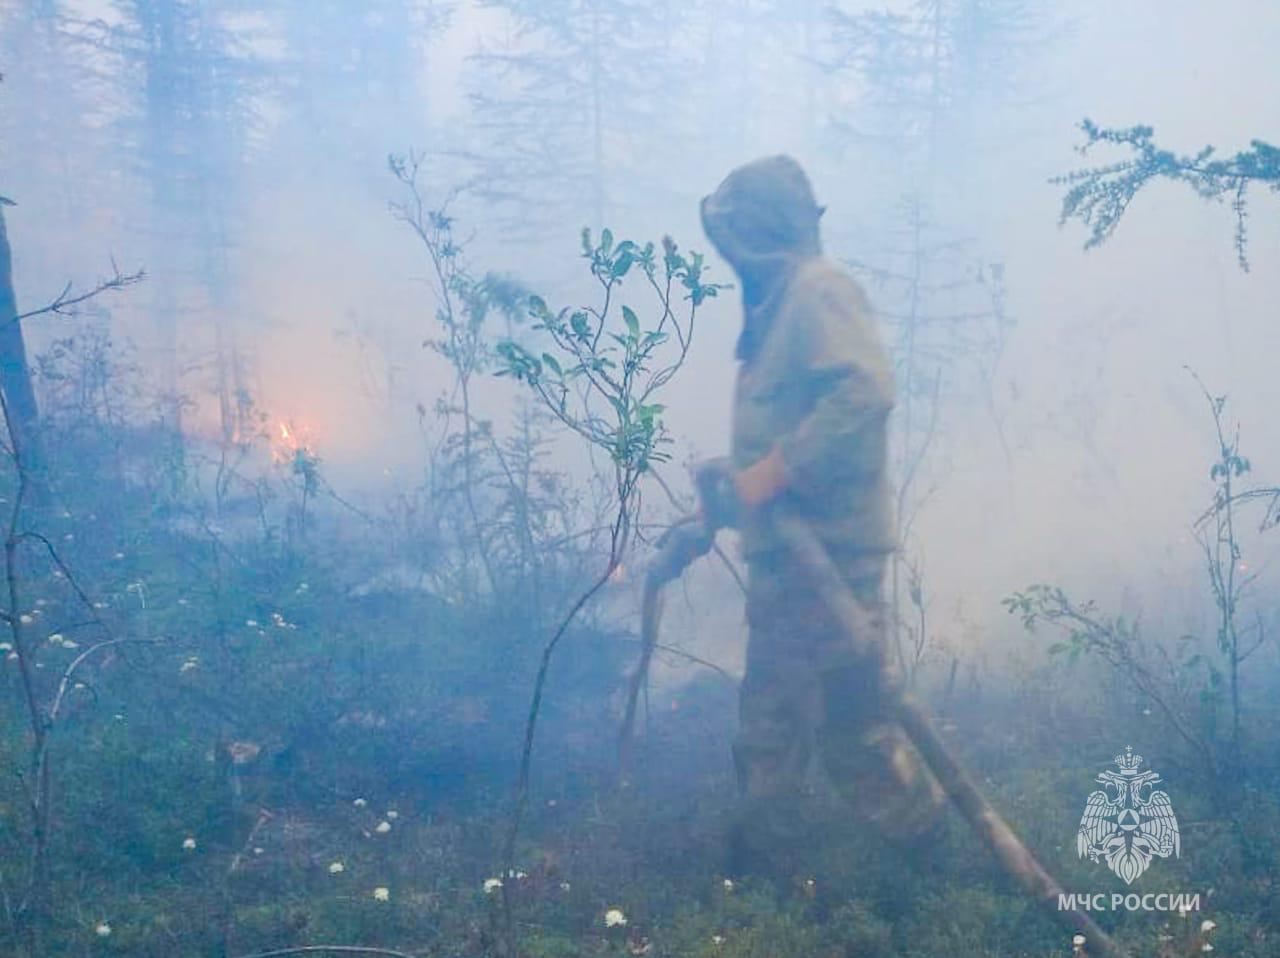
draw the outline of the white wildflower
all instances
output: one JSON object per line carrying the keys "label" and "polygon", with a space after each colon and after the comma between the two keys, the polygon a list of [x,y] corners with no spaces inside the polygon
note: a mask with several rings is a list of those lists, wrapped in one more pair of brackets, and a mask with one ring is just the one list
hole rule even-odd
{"label": "white wildflower", "polygon": [[247,627],[254,628],[258,627],[259,623],[256,619],[251,618],[247,619],[245,623]]}
{"label": "white wildflower", "polygon": [[79,648],[79,644],[73,640],[64,639],[62,643],[62,647],[66,649],[71,649],[73,650]]}
{"label": "white wildflower", "polygon": [[385,818],[393,821],[398,818],[398,812],[395,810],[387,810],[385,813]]}
{"label": "white wildflower", "polygon": [[714,945],[718,946],[722,944],[724,940],[724,937],[718,934],[712,936],[712,941]]}
{"label": "white wildflower", "polygon": [[1210,943],[1206,942],[1201,946],[1201,951],[1206,953],[1214,950],[1214,946]]}
{"label": "white wildflower", "polygon": [[116,560],[122,560],[125,558],[125,554],[122,552],[116,552],[113,557]]}
{"label": "white wildflower", "polygon": [[255,742],[244,740],[229,742],[226,749],[234,765],[242,765],[250,763],[256,759],[261,752],[261,746]]}
{"label": "white wildflower", "polygon": [[328,867],[328,872],[333,875],[341,874],[345,871],[345,867],[342,861],[333,861]]}
{"label": "white wildflower", "polygon": [[392,829],[390,822],[384,820],[376,826],[375,831],[379,834],[386,834]]}
{"label": "white wildflower", "polygon": [[100,921],[95,927],[95,934],[99,937],[105,938],[111,935],[112,931],[111,926],[105,921]]}
{"label": "white wildflower", "polygon": [[1208,933],[1214,930],[1217,926],[1215,922],[1209,919],[1202,920],[1200,927],[1200,931],[1203,933]]}
{"label": "white wildflower", "polygon": [[77,681],[73,685],[73,690],[81,690],[87,687],[84,682]]}
{"label": "white wildflower", "polygon": [[518,880],[523,880],[528,877],[527,873],[523,871],[517,871],[514,876]]}
{"label": "white wildflower", "polygon": [[485,880],[483,884],[483,889],[486,894],[491,894],[503,886],[502,880],[496,877],[492,877]]}
{"label": "white wildflower", "polygon": [[37,598],[35,601],[35,605],[38,607],[43,607],[48,604],[48,600],[44,598]]}
{"label": "white wildflower", "polygon": [[49,635],[47,641],[52,644],[61,644],[65,638],[63,634],[55,632]]}
{"label": "white wildflower", "polygon": [[367,800],[361,797],[357,798],[353,801],[353,805],[358,808],[364,808],[367,804]]}
{"label": "white wildflower", "polygon": [[182,847],[184,850],[191,851],[196,849],[197,845],[195,838],[188,836],[182,843]]}
{"label": "white wildflower", "polygon": [[0,652],[7,652],[12,651],[13,647],[11,643],[5,642],[0,642]]}
{"label": "white wildflower", "polygon": [[183,662],[179,669],[180,673],[185,673],[198,668],[198,659],[191,657]]}
{"label": "white wildflower", "polygon": [[373,891],[373,896],[376,901],[383,902],[389,901],[389,889],[385,886],[378,886]]}
{"label": "white wildflower", "polygon": [[1077,934],[1073,937],[1072,942],[1073,946],[1078,949],[1084,945],[1086,941],[1086,937],[1081,934]]}
{"label": "white wildflower", "polygon": [[570,891],[571,886],[568,881],[562,881],[559,886],[561,891],[566,892]]}
{"label": "white wildflower", "polygon": [[265,850],[259,846],[255,846],[253,849],[253,853],[255,856],[259,856],[263,854]]}
{"label": "white wildflower", "polygon": [[732,892],[734,888],[734,882],[728,878],[723,879],[723,887],[726,892]]}
{"label": "white wildflower", "polygon": [[7,654],[6,659],[11,661],[15,661],[19,658],[18,653],[11,651]]}
{"label": "white wildflower", "polygon": [[612,927],[625,926],[627,923],[627,919],[624,913],[620,909],[614,908],[610,908],[605,912],[603,920],[606,927]]}
{"label": "white wildflower", "polygon": [[33,623],[34,619],[33,615],[26,613],[24,613],[19,615],[19,622],[24,625],[29,625]]}

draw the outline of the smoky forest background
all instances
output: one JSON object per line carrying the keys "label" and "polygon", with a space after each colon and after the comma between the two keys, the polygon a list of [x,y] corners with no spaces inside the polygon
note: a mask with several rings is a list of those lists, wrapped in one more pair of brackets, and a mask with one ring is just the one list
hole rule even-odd
{"label": "smoky forest background", "polygon": [[[640,581],[661,533],[694,508],[691,464],[727,451],[740,293],[701,233],[697,204],[734,165],[776,152],[799,158],[825,207],[824,248],[866,287],[896,366],[891,458],[898,541],[886,586],[892,654],[983,792],[1068,890],[1199,893],[1195,914],[1116,911],[1095,916],[1134,956],[1270,958],[1280,952],[1280,384],[1279,9],[1264,0],[1071,0],[684,0],[0,0],[0,540],[0,954],[19,956],[697,956],[701,958],[921,958],[1090,954],[1008,880],[958,816],[927,860],[913,861],[854,824],[817,781],[797,873],[773,883],[726,874],[722,840],[736,794],[730,752],[743,659],[742,562],[732,535],[670,589],[661,641],[640,697],[634,754],[621,766],[618,736],[639,654]],[[1158,861],[1131,887],[1076,854],[1075,833],[1095,775],[1130,744],[1161,774],[1182,825],[1181,857]]]}

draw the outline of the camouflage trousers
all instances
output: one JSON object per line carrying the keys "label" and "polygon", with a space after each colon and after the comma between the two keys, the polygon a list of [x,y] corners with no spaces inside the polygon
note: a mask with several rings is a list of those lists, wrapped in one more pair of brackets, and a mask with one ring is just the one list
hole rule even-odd
{"label": "camouflage trousers", "polygon": [[885,614],[880,596],[886,560],[882,555],[834,556],[855,596],[864,604],[877,624],[876,655],[860,655],[815,592],[783,556],[751,556],[747,602],[749,637],[745,678],[741,687],[739,732],[733,750],[742,798],[732,840],[755,845],[766,858],[780,845],[789,842],[800,826],[798,808],[814,755],[857,820],[874,826],[892,840],[911,842],[927,834],[939,818],[946,796],[890,713],[879,678],[892,657],[886,646]]}

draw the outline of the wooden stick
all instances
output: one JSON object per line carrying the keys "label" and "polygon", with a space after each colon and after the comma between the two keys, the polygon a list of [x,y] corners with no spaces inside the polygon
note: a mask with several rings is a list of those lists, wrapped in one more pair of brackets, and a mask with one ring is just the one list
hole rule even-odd
{"label": "wooden stick", "polygon": [[[1002,869],[1028,893],[1055,911],[1071,928],[1087,937],[1091,951],[1105,958],[1128,958],[1128,954],[1086,913],[1077,909],[1059,909],[1063,887],[1049,874],[980,791],[941,738],[925,708],[897,683],[887,690],[898,721],[951,800],[995,856]],[[773,516],[774,531],[817,590],[823,601],[860,652],[872,653],[881,633],[867,609],[856,599],[826,549],[806,521],[783,514]]]}
{"label": "wooden stick", "polygon": [[656,647],[662,608],[662,588],[677,577],[695,560],[710,551],[714,543],[714,533],[696,519],[671,526],[659,541],[659,551],[647,570],[643,586],[640,660],[630,679],[626,709],[619,744],[619,774],[624,780],[630,766],[635,721],[639,695],[646,679],[653,653]]}

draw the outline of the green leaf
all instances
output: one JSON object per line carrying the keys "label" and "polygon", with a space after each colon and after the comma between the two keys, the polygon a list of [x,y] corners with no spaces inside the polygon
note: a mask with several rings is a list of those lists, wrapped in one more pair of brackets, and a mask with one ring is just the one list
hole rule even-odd
{"label": "green leaf", "polygon": [[613,236],[611,231],[607,227],[601,231],[600,245],[600,249],[603,254],[608,255],[612,247],[613,241]]}
{"label": "green leaf", "polygon": [[544,352],[542,358],[544,365],[551,369],[558,377],[564,374],[559,363],[551,354]]}
{"label": "green leaf", "polygon": [[624,305],[622,308],[623,317],[632,338],[639,338],[639,319],[630,307]]}

